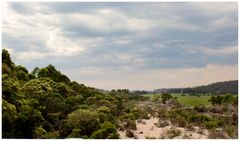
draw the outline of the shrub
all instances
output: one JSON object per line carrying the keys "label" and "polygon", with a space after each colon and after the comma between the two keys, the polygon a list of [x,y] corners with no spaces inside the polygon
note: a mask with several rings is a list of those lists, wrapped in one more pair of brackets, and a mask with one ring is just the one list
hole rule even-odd
{"label": "shrub", "polygon": [[51,131],[53,132],[48,132],[45,134],[44,135],[42,138],[47,139],[55,139],[59,138],[59,131]]}
{"label": "shrub", "polygon": [[82,130],[78,129],[73,129],[71,133],[68,137],[69,138],[80,138],[81,137],[80,132]]}
{"label": "shrub", "polygon": [[72,128],[80,129],[80,131],[81,135],[85,135],[90,136],[92,133],[100,128],[100,123],[98,118],[97,113],[93,112],[88,111],[90,110],[84,110],[81,109],[77,110],[68,115],[67,123],[71,129]]}
{"label": "shrub", "polygon": [[205,123],[205,128],[210,129],[214,129],[218,127],[218,125],[217,121],[209,121]]}
{"label": "shrub", "polygon": [[134,137],[134,134],[131,130],[127,129],[126,132],[126,136],[129,137]]}
{"label": "shrub", "polygon": [[228,135],[233,138],[237,138],[237,134],[238,130],[237,132],[237,127],[231,126],[227,126],[226,129],[225,129]]}
{"label": "shrub", "polygon": [[166,109],[162,108],[160,109],[159,109],[157,113],[158,113],[158,117],[162,119],[166,119],[167,117],[167,113]]}
{"label": "shrub", "polygon": [[194,111],[195,110],[198,112],[202,113],[203,112],[207,112],[207,107],[203,105],[197,105],[194,107]]}
{"label": "shrub", "polygon": [[162,120],[158,119],[158,123],[156,123],[156,126],[159,127],[164,127],[169,126],[169,122],[165,120]]}
{"label": "shrub", "polygon": [[43,138],[44,134],[46,134],[47,133],[45,129],[42,128],[42,126],[37,126],[39,127],[35,127],[34,132],[34,137],[37,138]]}
{"label": "shrub", "polygon": [[136,130],[136,125],[135,120],[131,120],[127,119],[129,120],[125,120],[126,125],[124,126],[128,129],[131,129]]}
{"label": "shrub", "polygon": [[184,127],[189,131],[194,131],[195,130],[192,124],[188,124]]}
{"label": "shrub", "polygon": [[135,115],[131,113],[130,114],[126,114],[120,117],[120,119],[124,120],[128,119],[132,120],[136,120],[137,119]]}
{"label": "shrub", "polygon": [[203,123],[210,120],[211,119],[207,116],[203,115],[192,115],[188,117],[188,121],[191,123],[193,123],[198,125],[202,125],[202,123]]}
{"label": "shrub", "polygon": [[217,107],[213,106],[215,107],[210,108],[210,112],[216,113],[223,114],[223,109],[219,108],[221,107]]}
{"label": "shrub", "polygon": [[181,131],[175,128],[170,128],[167,132],[167,137],[171,139],[177,136],[181,135]]}
{"label": "shrub", "polygon": [[145,139],[156,139],[156,137],[147,135],[146,137],[145,135]]}
{"label": "shrub", "polygon": [[185,127],[187,123],[186,119],[181,116],[177,116],[176,121],[177,121],[177,125],[180,127]]}
{"label": "shrub", "polygon": [[92,134],[90,138],[95,139],[115,139],[119,138],[118,134],[117,133],[116,127],[112,124],[109,122],[104,122],[104,123],[101,128],[100,130],[96,131]]}

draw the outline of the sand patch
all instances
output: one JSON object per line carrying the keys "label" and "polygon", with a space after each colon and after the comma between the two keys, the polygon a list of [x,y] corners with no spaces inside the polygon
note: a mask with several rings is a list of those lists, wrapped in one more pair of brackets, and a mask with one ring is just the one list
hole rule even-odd
{"label": "sand patch", "polygon": [[[136,122],[137,128],[138,129],[133,131],[135,136],[135,138],[141,139],[145,139],[146,136],[150,137],[154,137],[154,138],[158,139],[162,137],[166,137],[166,133],[172,126],[168,126],[161,128],[157,127],[154,123],[156,123],[158,122],[158,118],[154,118],[152,117],[149,119],[145,119],[141,120],[144,122]],[[174,127],[177,129],[181,131],[181,135],[173,138],[180,139],[185,139],[183,138],[193,139],[207,139],[208,132],[205,129],[204,131],[205,135],[201,134],[198,134],[197,131],[186,131],[185,128],[178,127]],[[126,130],[122,131],[118,131],[119,134],[121,139],[126,139],[130,138],[126,136]]]}

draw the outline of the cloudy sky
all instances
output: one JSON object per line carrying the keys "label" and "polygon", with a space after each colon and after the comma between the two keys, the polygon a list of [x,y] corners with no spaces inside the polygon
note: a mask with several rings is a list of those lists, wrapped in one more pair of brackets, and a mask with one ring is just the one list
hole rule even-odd
{"label": "cloudy sky", "polygon": [[237,79],[238,69],[238,26],[237,3],[3,3],[3,23],[2,21],[3,41],[2,46],[10,51],[13,61],[18,65],[26,66],[29,71],[36,67],[44,67],[50,64],[54,65],[59,70],[74,80],[89,86],[106,89],[126,88],[133,89],[142,89],[151,90],[157,88],[195,86],[220,81]]}

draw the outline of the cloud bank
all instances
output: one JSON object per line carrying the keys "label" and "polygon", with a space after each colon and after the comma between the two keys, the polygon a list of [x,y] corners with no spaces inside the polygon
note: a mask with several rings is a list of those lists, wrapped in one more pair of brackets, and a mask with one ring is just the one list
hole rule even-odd
{"label": "cloud bank", "polygon": [[238,49],[238,10],[237,3],[124,3],[20,3],[3,3],[3,48],[9,49],[16,64],[22,64],[31,70],[36,66],[41,67],[52,64],[78,82],[92,86],[105,89],[119,88],[140,89],[150,89],[166,87],[197,86],[197,85],[219,81],[237,79]]}

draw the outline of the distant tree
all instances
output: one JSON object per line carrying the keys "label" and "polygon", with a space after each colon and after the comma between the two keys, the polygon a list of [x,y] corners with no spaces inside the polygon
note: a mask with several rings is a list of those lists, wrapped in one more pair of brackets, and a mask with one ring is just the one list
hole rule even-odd
{"label": "distant tree", "polygon": [[11,59],[10,56],[9,52],[5,49],[3,49],[2,52],[2,63],[4,63],[12,69],[14,66],[14,64]]}
{"label": "distant tree", "polygon": [[38,75],[40,70],[37,66],[36,69],[35,67],[31,73],[37,78],[38,78]]}
{"label": "distant tree", "polygon": [[152,98],[152,101],[156,103],[160,102],[161,98],[161,95],[157,94],[154,94]]}
{"label": "distant tree", "polygon": [[169,93],[164,93],[161,95],[162,103],[166,104],[166,100],[167,101],[173,98],[171,94]]}

